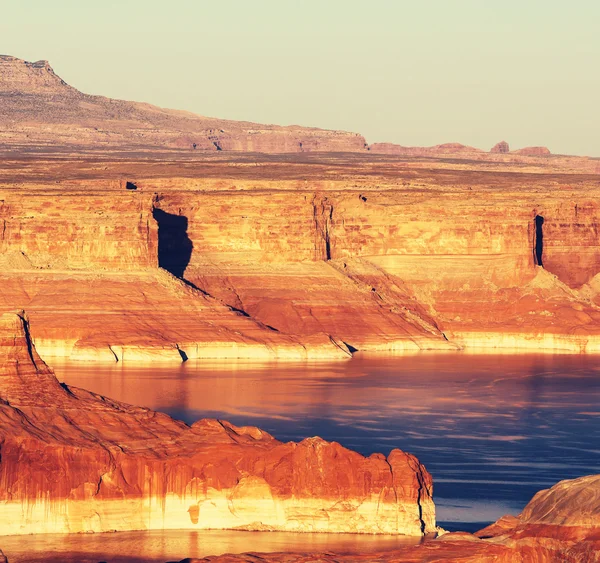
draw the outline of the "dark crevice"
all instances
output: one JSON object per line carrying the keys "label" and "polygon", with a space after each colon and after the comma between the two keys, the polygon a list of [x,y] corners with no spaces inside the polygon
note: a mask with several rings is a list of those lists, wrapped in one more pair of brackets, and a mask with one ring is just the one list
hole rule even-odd
{"label": "dark crevice", "polygon": [[343,342],[344,344],[352,354],[353,354],[359,351],[358,348],[357,348],[350,344],[346,342]]}
{"label": "dark crevice", "polygon": [[330,224],[333,219],[333,205],[331,205],[329,212],[329,218],[326,222],[325,227],[325,234],[326,252],[326,256],[327,260],[331,260],[332,256],[331,255],[331,251],[330,228]]}
{"label": "dark crevice", "polygon": [[183,283],[189,287],[203,294],[204,296],[213,298],[212,297],[212,295],[211,295],[207,292],[192,282],[186,279],[182,278],[180,278]]}
{"label": "dark crevice", "polygon": [[113,354],[114,357],[116,362],[118,363],[119,361],[119,359],[117,355],[110,345],[108,347],[109,351]]}
{"label": "dark crevice", "polygon": [[324,243],[325,256],[324,258],[328,261],[332,259],[332,248],[330,232],[330,228],[333,218],[334,207],[326,198],[322,198],[316,194],[312,202],[313,208],[313,217],[316,230],[317,242],[314,250],[321,250],[320,244]]}
{"label": "dark crevice", "polygon": [[426,530],[426,526],[425,522],[423,518],[423,508],[422,506],[423,494],[425,487],[422,474],[420,470],[422,465],[417,461],[417,467],[414,467],[409,461],[408,466],[414,471],[418,484],[417,498],[418,512],[420,524],[421,532],[424,536]]}
{"label": "dark crevice", "polygon": [[331,260],[331,246],[330,241],[329,234],[330,233],[326,232],[325,240],[326,258],[327,261]]}
{"label": "dark crevice", "polygon": [[215,141],[213,141],[213,145],[214,145],[217,151],[222,151],[222,147],[220,146],[219,142]]}
{"label": "dark crevice", "polygon": [[136,190],[138,189],[136,184],[130,181],[127,181],[126,184],[126,189],[129,190]]}
{"label": "dark crevice", "polygon": [[36,369],[37,371],[38,367],[36,363],[33,352],[33,344],[31,339],[29,322],[23,314],[23,316],[19,315],[23,323],[24,334],[28,351],[29,356],[31,361]]}
{"label": "dark crevice", "polygon": [[534,250],[534,261],[536,265],[543,267],[543,231],[544,217],[540,215],[536,215],[534,221],[535,227]]}
{"label": "dark crevice", "polygon": [[178,344],[177,347],[177,349],[181,357],[183,363],[184,362],[188,361],[188,356],[185,351],[180,348]]}
{"label": "dark crevice", "polygon": [[193,244],[187,233],[188,223],[187,217],[168,213],[159,208],[153,208],[153,218],[158,222],[158,266],[168,271],[176,277],[182,280],[185,271],[191,259],[193,248]]}
{"label": "dark crevice", "polygon": [[68,386],[68,385],[63,382],[60,382],[59,384],[70,396],[75,397],[74,393],[72,392]]}
{"label": "dark crevice", "polygon": [[230,310],[245,317],[248,317],[249,319],[250,315],[247,312],[242,309],[229,305]]}

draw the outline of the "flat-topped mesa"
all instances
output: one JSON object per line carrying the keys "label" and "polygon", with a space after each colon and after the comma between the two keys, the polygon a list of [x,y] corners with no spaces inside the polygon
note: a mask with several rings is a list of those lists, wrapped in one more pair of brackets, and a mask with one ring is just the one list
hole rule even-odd
{"label": "flat-topped mesa", "polygon": [[553,154],[548,148],[544,146],[532,146],[530,147],[526,147],[512,151],[514,155],[515,154],[527,156],[544,156]]}
{"label": "flat-topped mesa", "polygon": [[474,147],[454,142],[450,142],[428,147],[408,146],[404,146],[392,143],[372,143],[369,147],[370,152],[374,153],[394,155],[420,156],[429,157],[453,155],[479,154],[484,152]]}
{"label": "flat-topped mesa", "polygon": [[365,151],[366,142],[363,136],[355,133],[308,127],[265,125],[206,117],[183,111],[169,110],[143,103],[131,102],[84,94],[73,88],[56,75],[47,61],[29,62],[10,56],[0,56],[0,140],[3,144],[25,146],[110,146],[140,149],[162,147],[214,151],[240,151],[274,153],[321,151],[350,152]]}
{"label": "flat-topped mesa", "polygon": [[190,426],[159,413],[113,401],[80,389],[60,385],[51,371],[34,352],[24,314],[6,314],[0,317],[0,488],[0,534],[18,534],[160,529],[170,528],[268,530],[404,534],[417,536],[436,531],[431,476],[414,456],[394,449],[388,457],[376,453],[367,458],[338,444],[311,437],[299,443],[283,443],[255,427],[236,427],[224,421],[203,419]]}

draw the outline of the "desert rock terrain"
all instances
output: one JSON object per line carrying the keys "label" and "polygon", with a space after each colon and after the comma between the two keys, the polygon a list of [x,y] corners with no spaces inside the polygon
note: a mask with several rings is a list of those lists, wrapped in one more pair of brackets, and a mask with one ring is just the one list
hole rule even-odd
{"label": "desert rock terrain", "polygon": [[431,477],[415,457],[395,449],[386,457],[376,453],[368,458],[317,437],[283,444],[256,427],[236,427],[221,420],[203,419],[190,426],[159,413],[121,403],[58,382],[50,368],[40,359],[30,338],[28,318],[23,313],[0,316],[0,492],[1,534],[92,532],[177,528],[382,533],[420,535],[436,531]]}
{"label": "desert rock terrain", "polygon": [[[273,155],[206,155],[177,151],[141,157],[138,153],[85,152],[31,151],[5,150],[0,165],[0,311],[27,310],[32,320],[32,336],[41,354],[79,359],[164,359],[238,357],[261,358],[348,358],[353,351],[384,351],[505,348],[596,353],[600,348],[599,303],[600,246],[597,235],[599,208],[595,197],[600,176],[571,169],[562,157],[550,158],[544,169],[536,159],[521,167],[490,162],[388,156],[315,154],[302,157]],[[584,169],[594,162],[583,159]]]}
{"label": "desert rock terrain", "polygon": [[451,142],[431,148],[353,145],[354,135],[307,129],[320,139],[315,151],[281,155],[292,148],[271,140],[297,135],[288,128],[247,129],[253,124],[218,121],[233,145],[218,137],[222,150],[204,150],[173,141],[183,131],[205,131],[205,117],[83,94],[62,81],[46,62],[31,63],[5,56],[0,59],[0,311],[27,310],[32,320],[32,338],[44,357],[58,356],[83,360],[180,360],[200,358],[347,358],[356,351],[380,352],[506,348],[577,352],[600,352],[598,203],[600,160],[552,155],[539,148],[489,153]]}
{"label": "desert rock terrain", "polygon": [[[415,457],[398,450],[366,457],[318,438],[284,444],[259,429],[205,418],[189,426],[158,413],[60,384],[40,357],[92,361],[180,361],[214,358],[346,360],[358,352],[483,351],[499,349],[581,353],[600,353],[599,159],[551,154],[544,146],[512,150],[504,140],[489,152],[457,143],[411,148],[384,142],[368,145],[360,134],[295,126],[286,127],[225,120],[82,93],[59,78],[45,60],[32,63],[0,55],[0,494],[2,534],[183,528],[383,533],[419,535],[436,533],[431,477]],[[599,479],[593,476],[561,483],[537,495],[519,517],[506,517],[477,534],[450,534],[398,552],[378,555],[376,561],[549,561],[582,562],[599,560]],[[261,554],[262,561],[367,561],[374,556]],[[253,554],[206,559],[223,563],[258,560]]]}

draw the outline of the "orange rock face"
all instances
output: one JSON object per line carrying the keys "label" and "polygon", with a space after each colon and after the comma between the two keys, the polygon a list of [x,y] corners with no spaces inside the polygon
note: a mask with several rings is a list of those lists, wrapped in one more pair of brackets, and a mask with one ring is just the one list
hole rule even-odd
{"label": "orange rock face", "polygon": [[141,159],[136,153],[85,153],[79,162],[69,153],[37,155],[34,159],[26,152],[7,155],[0,168],[0,311],[27,310],[32,320],[34,341],[43,355],[87,359],[273,358],[348,358],[354,350],[385,351],[473,348],[505,348],[594,352],[600,350],[599,295],[600,247],[596,236],[600,213],[595,197],[596,177],[568,167],[574,162],[563,157],[521,157],[515,168],[504,160],[514,156],[482,154],[488,161],[404,158],[392,156],[314,155],[303,160],[286,156],[196,156],[175,152]]}
{"label": "orange rock face", "polygon": [[527,147],[514,151],[515,155],[516,154],[531,156],[536,156],[549,155],[551,154],[550,150],[546,147],[540,146],[534,147]]}
{"label": "orange rock face", "polygon": [[52,372],[39,357],[30,337],[28,320],[23,315],[7,314],[0,317],[0,517],[2,534],[159,529],[170,528],[272,530],[408,534],[419,535],[436,530],[431,477],[415,457],[395,449],[387,458],[379,453],[366,458],[335,443],[328,443],[316,437],[285,445],[255,427],[235,427],[227,422],[207,419],[196,422],[191,427],[162,414],[124,404],[78,389],[59,384]]}

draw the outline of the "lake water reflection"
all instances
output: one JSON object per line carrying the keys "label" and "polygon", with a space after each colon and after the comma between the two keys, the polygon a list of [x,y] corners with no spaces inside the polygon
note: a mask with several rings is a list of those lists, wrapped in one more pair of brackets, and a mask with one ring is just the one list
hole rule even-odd
{"label": "lake water reflection", "polygon": [[535,492],[562,479],[600,472],[600,357],[573,355],[472,355],[464,353],[421,354],[390,357],[357,355],[349,361],[293,364],[281,362],[263,364],[240,362],[136,365],[51,362],[60,380],[119,400],[156,409],[189,423],[203,417],[219,417],[240,425],[257,425],[284,441],[318,435],[328,440],[335,440],[366,455],[376,451],[387,453],[396,447],[416,454],[432,474],[439,524],[449,529],[476,529],[506,513],[518,513]]}

